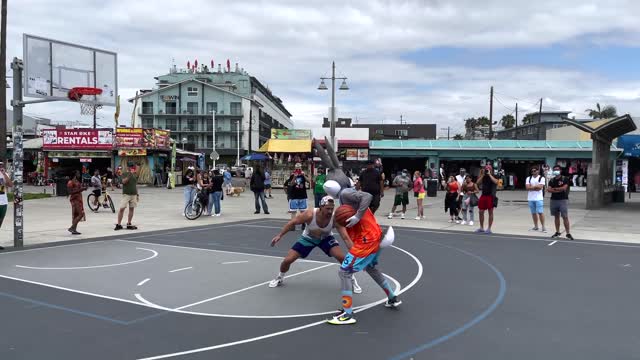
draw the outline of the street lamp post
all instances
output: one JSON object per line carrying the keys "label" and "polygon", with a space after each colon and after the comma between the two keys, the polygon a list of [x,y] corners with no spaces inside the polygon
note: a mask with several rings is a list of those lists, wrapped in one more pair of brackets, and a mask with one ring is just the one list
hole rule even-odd
{"label": "street lamp post", "polygon": [[216,111],[212,109],[212,154],[211,158],[213,162],[213,170],[214,168],[215,170],[217,157],[216,152],[216,126],[215,122],[216,118]]}
{"label": "street lamp post", "polygon": [[332,74],[331,78],[321,77],[321,82],[319,86],[318,85],[318,90],[327,90],[327,87],[323,80],[332,80],[331,87],[332,92],[331,99],[331,103],[330,126],[330,140],[331,144],[336,151],[337,149],[335,138],[335,80],[338,79],[344,80],[338,90],[350,90],[346,83],[346,77],[335,77],[335,62],[332,62]]}
{"label": "street lamp post", "polygon": [[237,122],[237,157],[236,166],[240,166],[240,121],[242,120],[238,119]]}
{"label": "street lamp post", "polygon": [[185,143],[187,143],[188,139],[186,138],[182,138],[181,142],[182,144],[182,150],[184,150]]}

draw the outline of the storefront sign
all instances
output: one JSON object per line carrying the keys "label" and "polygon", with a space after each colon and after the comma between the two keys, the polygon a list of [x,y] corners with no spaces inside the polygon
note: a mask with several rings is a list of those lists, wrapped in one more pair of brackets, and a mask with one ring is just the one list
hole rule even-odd
{"label": "storefront sign", "polygon": [[358,149],[358,160],[361,161],[367,161],[369,157],[369,149]]}
{"label": "storefront sign", "polygon": [[305,139],[311,139],[311,130],[281,129],[271,129],[271,138],[274,139],[300,140]]}
{"label": "storefront sign", "polygon": [[123,147],[130,148],[143,148],[143,128],[116,128],[116,147],[119,148]]}
{"label": "storefront sign", "polygon": [[85,163],[91,163],[92,161],[92,159],[90,158],[80,158],[80,162]]}
{"label": "storefront sign", "polygon": [[111,158],[111,151],[100,152],[82,151],[48,151],[48,157],[54,159],[54,162],[56,162],[55,158],[73,158],[77,159],[84,158]]}
{"label": "storefront sign", "polygon": [[170,139],[170,131],[164,130],[154,129],[154,137],[155,143],[154,147],[157,149],[167,149],[167,150],[171,148]]}
{"label": "storefront sign", "polygon": [[112,150],[114,139],[112,129],[42,129],[43,143],[43,150],[67,149],[72,150],[80,149],[101,150]]}
{"label": "storefront sign", "polygon": [[145,149],[122,149],[118,150],[118,155],[121,156],[146,156],[147,154],[147,150]]}
{"label": "storefront sign", "polygon": [[346,156],[345,160],[350,161],[357,161],[358,159],[358,149],[346,149]]}
{"label": "storefront sign", "polygon": [[161,100],[165,102],[176,101],[179,99],[178,95],[162,95],[161,98]]}

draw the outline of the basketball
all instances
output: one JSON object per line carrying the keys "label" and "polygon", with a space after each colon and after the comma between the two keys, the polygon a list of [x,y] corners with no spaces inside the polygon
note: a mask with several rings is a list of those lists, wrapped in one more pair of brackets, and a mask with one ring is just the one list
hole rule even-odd
{"label": "basketball", "polygon": [[335,212],[335,219],[336,223],[342,226],[346,226],[347,219],[348,219],[356,214],[356,210],[352,207],[348,205],[342,205],[336,209]]}

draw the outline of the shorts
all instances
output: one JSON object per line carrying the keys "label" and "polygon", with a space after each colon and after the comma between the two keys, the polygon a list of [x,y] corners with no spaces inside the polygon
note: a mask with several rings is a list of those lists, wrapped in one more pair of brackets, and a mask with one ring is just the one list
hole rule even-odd
{"label": "shorts", "polygon": [[351,273],[359,272],[365,270],[366,267],[374,267],[378,264],[378,260],[380,251],[371,254],[366,257],[362,258],[355,256],[349,252],[345,257],[344,261],[341,265],[341,270]]}
{"label": "shorts", "polygon": [[101,190],[99,189],[95,189],[92,191],[93,193],[96,197],[100,197],[101,195]]}
{"label": "shorts", "polygon": [[294,212],[299,211],[297,210],[303,211],[307,210],[307,199],[290,199],[289,202],[289,212]]}
{"label": "shorts", "polygon": [[424,199],[426,194],[425,192],[414,192],[414,197],[418,199]]}
{"label": "shorts", "polygon": [[551,199],[550,205],[550,209],[551,215],[555,217],[556,216],[560,215],[564,218],[568,217],[568,200],[555,200]]}
{"label": "shorts", "polygon": [[295,251],[299,254],[301,258],[306,258],[309,254],[315,247],[319,247],[327,256],[331,257],[330,251],[334,247],[339,246],[338,242],[333,235],[326,236],[321,240],[314,239],[306,236],[302,235],[298,240],[292,247],[291,249]]}
{"label": "shorts", "polygon": [[8,205],[0,205],[0,226],[1,226],[6,215],[8,207]]}
{"label": "shorts", "polygon": [[272,185],[271,187],[271,184],[265,184],[264,187],[266,189],[271,189]]}
{"label": "shorts", "polygon": [[543,200],[539,200],[535,201],[528,201],[528,203],[531,214],[543,214]]}
{"label": "shorts", "polygon": [[396,194],[394,200],[394,205],[392,206],[404,205],[408,205],[409,203],[409,199],[408,192],[406,192],[402,194]]}
{"label": "shorts", "polygon": [[138,200],[138,195],[130,195],[124,194],[123,193],[122,198],[120,205],[120,209],[123,209],[127,207],[131,208],[135,208],[137,206]]}
{"label": "shorts", "polygon": [[381,197],[380,193],[375,195],[372,195],[372,199],[370,205],[369,204],[369,209],[374,213],[376,212],[380,205]]}
{"label": "shorts", "polygon": [[478,202],[478,206],[479,210],[492,210],[494,206],[493,200],[493,196],[491,195],[481,195]]}

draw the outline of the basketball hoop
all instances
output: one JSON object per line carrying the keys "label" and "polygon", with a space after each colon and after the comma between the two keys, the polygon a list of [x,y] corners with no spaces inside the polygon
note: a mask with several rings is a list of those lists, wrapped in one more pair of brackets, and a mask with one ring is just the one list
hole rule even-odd
{"label": "basketball hoop", "polygon": [[81,108],[81,115],[94,115],[96,112],[96,110],[102,108],[102,105],[94,102],[81,102],[82,96],[93,96],[95,102],[95,96],[102,94],[103,90],[98,88],[90,87],[75,87],[70,90],[69,89],[68,98],[73,101],[80,102]]}

